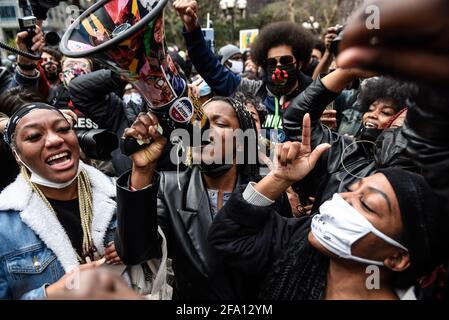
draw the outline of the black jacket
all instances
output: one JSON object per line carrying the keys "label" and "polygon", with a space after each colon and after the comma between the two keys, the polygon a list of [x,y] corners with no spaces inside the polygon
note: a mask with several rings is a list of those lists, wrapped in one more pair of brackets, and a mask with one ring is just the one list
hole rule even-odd
{"label": "black jacket", "polygon": [[219,213],[212,224],[208,237],[209,242],[226,266],[235,273],[248,273],[260,278],[265,278],[275,262],[280,258],[283,252],[289,245],[294,237],[307,237],[310,230],[311,216],[305,216],[298,218],[286,218],[281,216],[275,206],[260,207],[249,204],[241,195],[246,186],[239,186]]}
{"label": "black jacket", "polygon": [[284,129],[290,141],[302,141],[302,121],[305,114],[309,112],[311,119],[311,148],[323,143],[328,143],[333,146],[322,155],[313,171],[294,187],[301,194],[301,198],[306,199],[310,196],[316,197],[314,209],[327,200],[335,193],[344,192],[348,186],[359,179],[373,174],[377,169],[387,167],[398,167],[409,170],[418,171],[406,153],[407,141],[404,136],[402,129],[386,129],[379,137],[376,142],[376,147],[374,152],[366,144],[357,142],[356,138],[341,135],[337,132],[331,130],[320,122],[320,118],[326,106],[336,98],[339,94],[329,91],[318,78],[290,104],[283,114]]}
{"label": "black jacket", "polygon": [[[143,190],[132,192],[128,191],[129,172],[117,180],[117,205],[118,231],[116,239],[116,248],[123,262],[130,265],[141,263],[151,258],[160,257],[160,242],[158,238],[157,225],[161,226],[167,238],[169,257],[173,259],[173,267],[175,275],[175,289],[177,298],[184,299],[210,299],[214,300],[223,299],[237,299],[254,297],[257,286],[260,279],[253,277],[251,272],[230,276],[226,268],[212,250],[207,240],[207,235],[212,222],[212,216],[210,208],[208,194],[204,186],[199,168],[187,170],[179,175],[181,191],[178,190],[177,176],[175,172],[169,172],[161,173],[151,186]],[[276,203],[280,212],[291,212],[288,201],[285,197]],[[248,182],[248,180],[240,176],[238,182]]]}
{"label": "black jacket", "polygon": [[[79,109],[85,116],[93,120],[102,129],[106,129],[113,132],[120,138],[123,134],[124,130],[131,125],[125,115],[123,101],[114,91],[118,90],[122,84],[109,70],[98,70],[76,78],[70,82],[69,89],[71,99],[75,108]],[[112,161],[116,174],[119,175],[125,172],[131,168],[131,162],[128,157],[124,156],[117,148],[112,154]]]}
{"label": "black jacket", "polygon": [[407,151],[410,156],[419,167],[422,168],[422,173],[436,194],[442,199],[446,209],[446,213],[449,213],[449,138],[449,94],[446,88],[442,88],[430,87],[426,85],[421,85],[419,94],[416,100],[414,107],[409,110],[404,126],[404,134],[408,140]]}

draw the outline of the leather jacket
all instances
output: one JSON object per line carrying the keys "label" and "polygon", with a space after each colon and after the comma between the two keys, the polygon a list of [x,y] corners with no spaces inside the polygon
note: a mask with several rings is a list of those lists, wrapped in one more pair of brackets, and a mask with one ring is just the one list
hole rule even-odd
{"label": "leather jacket", "polygon": [[409,111],[404,126],[404,135],[408,139],[407,152],[417,165],[422,169],[422,173],[434,191],[443,201],[447,212],[449,212],[449,185],[448,181],[449,171],[449,133],[448,129],[449,115],[449,94],[445,88],[432,87],[421,85],[420,91],[413,107]]}
{"label": "leather jacket", "polygon": [[[152,258],[159,258],[161,254],[157,226],[161,226],[167,239],[168,253],[173,262],[173,268],[175,276],[175,298],[200,300],[239,299],[250,297],[254,297],[260,279],[256,279],[250,274],[242,274],[230,277],[222,261],[218,259],[207,240],[207,235],[213,220],[209,202],[208,193],[203,183],[201,173],[198,168],[194,167],[179,174],[179,179],[181,190],[179,190],[176,172],[161,172],[155,178],[152,185],[142,190],[131,192],[128,187],[130,176],[129,172],[121,176],[117,182],[117,210],[118,232],[116,236],[116,249],[123,262],[128,265],[135,265]],[[278,212],[290,212],[288,200],[277,201]],[[236,185],[250,181],[240,175]]]}
{"label": "leather jacket", "polygon": [[322,84],[321,79],[318,78],[290,104],[283,114],[284,129],[290,141],[302,141],[302,120],[305,114],[309,112],[311,119],[311,147],[314,148],[323,143],[328,143],[333,146],[322,155],[314,169],[307,177],[294,186],[301,198],[316,197],[315,204],[313,209],[317,209],[320,204],[331,198],[334,193],[345,192],[350,185],[361,178],[374,174],[377,169],[385,167],[398,167],[414,171],[418,170],[406,153],[407,141],[404,136],[402,129],[385,129],[376,141],[374,150],[371,145],[357,141],[357,138],[345,136],[331,130],[320,122],[320,118],[325,108],[337,97],[338,93],[331,92]]}

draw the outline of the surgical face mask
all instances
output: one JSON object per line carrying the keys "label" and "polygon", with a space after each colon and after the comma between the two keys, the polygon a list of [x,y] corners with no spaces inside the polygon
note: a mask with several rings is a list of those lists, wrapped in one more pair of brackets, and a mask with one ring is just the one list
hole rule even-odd
{"label": "surgical face mask", "polygon": [[139,93],[133,92],[132,93],[124,95],[123,97],[123,101],[127,104],[132,101],[134,104],[139,106],[141,105],[143,100],[142,101],[142,97]]}
{"label": "surgical face mask", "polygon": [[334,194],[332,199],[323,203],[319,209],[320,214],[315,215],[312,220],[311,229],[313,235],[326,249],[341,258],[347,259],[366,264],[384,266],[383,261],[378,261],[361,258],[352,255],[351,248],[354,243],[368,234],[372,233],[386,242],[403,250],[408,251],[406,248],[374,227],[366,218],[350,205],[338,194]]}
{"label": "surgical face mask", "polygon": [[212,91],[209,85],[204,81],[199,87],[199,93],[200,97],[204,97],[211,94],[212,92]]}
{"label": "surgical face mask", "polygon": [[41,176],[35,172],[28,166],[25,163],[20,157],[16,151],[15,150],[13,151],[19,160],[22,165],[26,167],[29,171],[31,175],[30,177],[30,181],[38,185],[40,185],[46,187],[57,189],[62,189],[67,187],[73,183],[78,177],[81,171],[81,166],[79,162],[78,166],[78,170],[76,175],[70,180],[66,182],[60,183],[54,182],[47,179]]}
{"label": "surgical face mask", "polygon": [[242,61],[230,60],[227,61],[232,65],[228,68],[234,73],[237,74],[241,74],[243,72],[244,66]]}

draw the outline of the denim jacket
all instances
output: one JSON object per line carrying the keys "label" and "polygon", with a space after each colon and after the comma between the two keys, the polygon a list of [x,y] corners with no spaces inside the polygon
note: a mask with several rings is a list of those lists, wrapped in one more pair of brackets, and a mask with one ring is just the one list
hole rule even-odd
{"label": "denim jacket", "polygon": [[[0,196],[0,299],[45,299],[45,287],[59,280],[63,275],[79,265],[76,254],[65,231],[54,214],[49,209],[44,202],[31,188],[20,174],[15,181],[3,190]],[[116,224],[115,214],[116,210],[115,196],[116,192],[115,186],[109,178],[97,170],[80,162],[90,179],[93,195],[92,239],[100,254],[104,254],[105,245],[113,240]]]}

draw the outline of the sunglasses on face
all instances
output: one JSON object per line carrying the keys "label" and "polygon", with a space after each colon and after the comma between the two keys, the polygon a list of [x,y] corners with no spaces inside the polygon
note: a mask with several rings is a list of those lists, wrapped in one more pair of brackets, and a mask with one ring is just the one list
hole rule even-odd
{"label": "sunglasses on face", "polygon": [[289,65],[294,63],[296,62],[294,57],[290,55],[286,55],[284,56],[280,56],[269,58],[266,61],[267,68],[268,67],[275,67],[279,64],[283,66]]}

